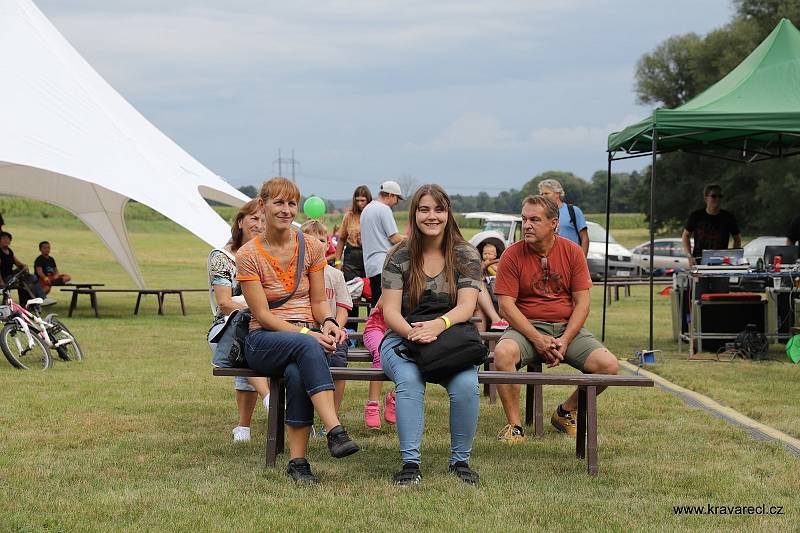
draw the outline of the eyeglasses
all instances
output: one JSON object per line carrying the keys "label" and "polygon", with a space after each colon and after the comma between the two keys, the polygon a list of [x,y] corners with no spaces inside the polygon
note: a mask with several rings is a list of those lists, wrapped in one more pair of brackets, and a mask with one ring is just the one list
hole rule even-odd
{"label": "eyeglasses", "polygon": [[550,273],[548,265],[548,261],[547,257],[541,257],[540,260],[541,267],[543,271],[544,275],[543,279],[544,283],[548,283],[550,280]]}

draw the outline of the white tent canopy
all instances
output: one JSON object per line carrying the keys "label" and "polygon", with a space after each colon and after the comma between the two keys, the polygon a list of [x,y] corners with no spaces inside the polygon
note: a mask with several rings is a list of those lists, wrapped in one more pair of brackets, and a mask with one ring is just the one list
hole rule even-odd
{"label": "white tent canopy", "polygon": [[145,286],[130,245],[123,216],[124,205],[131,199],[146,205],[176,222],[212,246],[222,245],[230,236],[228,224],[209,207],[204,198],[235,206],[241,206],[248,198],[194,159],[148,121],[109,85],[76,51],[30,0],[0,0],[0,70],[3,74],[0,95],[0,194],[17,195],[49,202],[69,210],[95,231],[140,288]]}

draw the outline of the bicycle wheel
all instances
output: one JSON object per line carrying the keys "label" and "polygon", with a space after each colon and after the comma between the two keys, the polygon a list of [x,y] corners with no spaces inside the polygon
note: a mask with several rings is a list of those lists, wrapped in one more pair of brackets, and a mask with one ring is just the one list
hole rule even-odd
{"label": "bicycle wheel", "polygon": [[54,326],[52,328],[48,328],[48,332],[58,355],[63,361],[77,361],[79,362],[83,360],[83,352],[75,337],[67,327],[57,318],[53,315],[48,315],[44,321]]}
{"label": "bicycle wheel", "polygon": [[[45,370],[52,366],[52,359],[48,350],[44,345],[39,338],[34,335],[28,337],[18,323],[14,322],[9,322],[0,331],[0,348],[9,362],[18,369],[34,369],[38,368]],[[33,339],[33,345],[29,347],[29,339]]]}

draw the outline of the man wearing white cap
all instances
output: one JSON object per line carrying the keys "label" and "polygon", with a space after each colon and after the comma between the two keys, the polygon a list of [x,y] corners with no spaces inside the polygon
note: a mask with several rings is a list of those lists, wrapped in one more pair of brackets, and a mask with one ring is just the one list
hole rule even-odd
{"label": "man wearing white cap", "polygon": [[392,211],[393,207],[403,198],[401,189],[398,183],[394,181],[385,181],[380,186],[379,196],[363,209],[360,219],[362,244],[365,272],[370,281],[370,285],[372,297],[370,302],[375,306],[381,294],[381,275],[385,258],[389,249],[394,245],[403,240],[404,236],[399,233]]}

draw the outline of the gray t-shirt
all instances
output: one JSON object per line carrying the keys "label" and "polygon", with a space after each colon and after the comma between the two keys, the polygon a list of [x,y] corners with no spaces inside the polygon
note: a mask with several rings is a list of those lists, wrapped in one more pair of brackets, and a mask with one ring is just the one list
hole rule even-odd
{"label": "gray t-shirt", "polygon": [[[480,291],[482,286],[481,259],[477,251],[471,244],[464,242],[456,245],[454,250],[456,267],[455,278],[456,290],[464,288],[473,288]],[[404,289],[411,265],[411,257],[406,241],[398,245],[391,255],[387,258],[382,277],[382,289]],[[427,277],[423,292],[430,292],[430,296],[438,302],[446,303],[454,307],[457,303],[452,301],[450,295],[451,284],[445,277],[444,270],[434,277]],[[411,311],[408,291],[403,290],[401,313],[404,317],[409,315]]]}
{"label": "gray t-shirt", "polygon": [[397,226],[391,208],[382,202],[374,200],[363,209],[360,218],[362,245],[363,251],[365,272],[368,278],[381,274],[387,251],[393,246],[388,237],[398,233]]}

